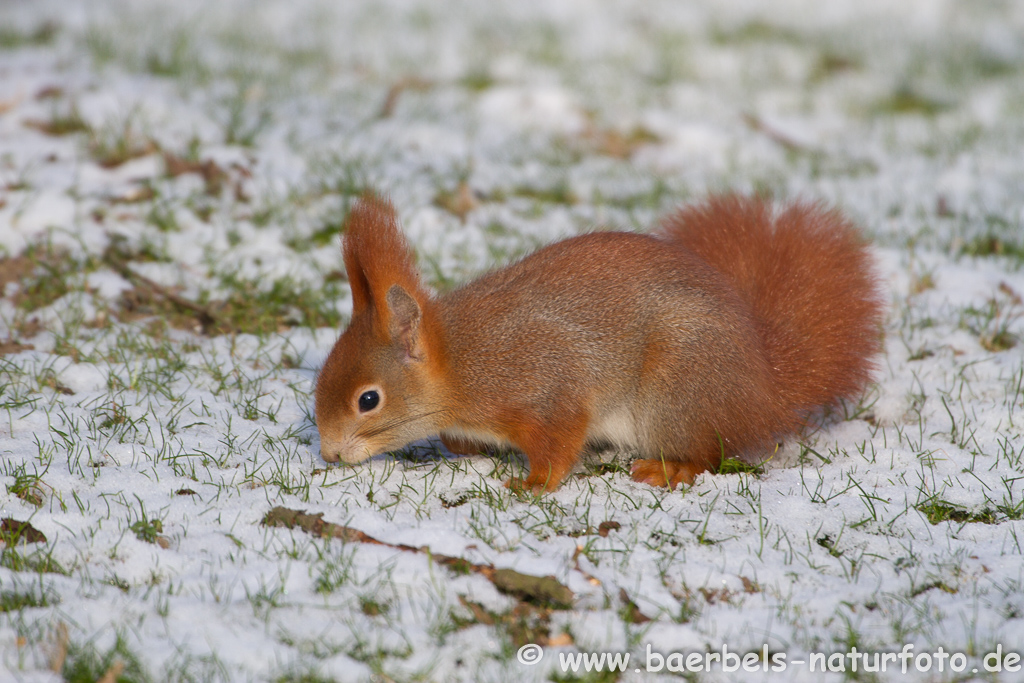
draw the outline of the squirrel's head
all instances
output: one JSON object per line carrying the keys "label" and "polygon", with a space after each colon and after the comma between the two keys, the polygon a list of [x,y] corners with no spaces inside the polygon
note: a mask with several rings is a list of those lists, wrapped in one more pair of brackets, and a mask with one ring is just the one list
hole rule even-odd
{"label": "squirrel's head", "polygon": [[421,286],[410,249],[400,231],[392,204],[374,196],[365,196],[355,205],[349,218],[343,244],[344,259],[352,290],[353,312],[350,324],[332,349],[318,377],[315,394],[316,421],[321,440],[321,454],[325,461],[355,463],[437,433],[442,420],[439,380],[443,352],[431,297]]}

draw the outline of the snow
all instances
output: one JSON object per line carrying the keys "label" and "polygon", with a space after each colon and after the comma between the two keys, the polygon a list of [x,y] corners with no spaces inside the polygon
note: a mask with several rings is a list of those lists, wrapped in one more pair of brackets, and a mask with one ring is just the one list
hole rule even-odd
{"label": "snow", "polygon": [[[70,5],[52,0],[0,5],[0,256],[41,259],[12,282],[0,266],[0,518],[30,522],[48,541],[0,550],[0,681],[56,681],[49,665],[67,627],[69,660],[122,643],[152,680],[539,681],[560,675],[557,653],[624,651],[642,665],[646,652],[785,652],[788,661],[851,650],[966,653],[968,670],[879,675],[911,681],[994,680],[982,663],[986,652],[1024,650],[1024,342],[1024,13],[1019,3],[747,0],[474,3],[463,0],[151,2],[96,0]],[[351,309],[335,235],[347,205],[367,186],[391,194],[429,285],[442,289],[560,237],[598,228],[646,229],[675,205],[726,189],[833,203],[864,227],[890,304],[877,380],[860,406],[848,405],[773,454],[762,473],[703,475],[690,487],[668,493],[635,483],[621,470],[575,476],[543,498],[515,497],[502,484],[525,466],[516,456],[454,457],[433,441],[350,469],[324,464],[311,414],[314,379],[339,330],[300,326],[304,301],[288,301],[288,320],[277,331],[209,336],[156,315],[142,292],[133,312],[124,298],[137,284],[114,267],[112,252],[167,293],[201,302],[270,292],[283,282],[329,294],[328,309],[346,316]],[[480,573],[453,572],[438,556],[559,580],[576,594],[572,609],[515,617],[520,604]],[[381,544],[339,541],[260,523],[275,505],[308,512],[370,535]],[[747,673],[742,680],[844,681],[852,672],[821,673],[795,664],[782,674]],[[223,174],[219,191],[197,171],[169,178],[164,154],[215,165]],[[534,667],[516,661],[526,635],[544,632],[559,643]],[[37,125],[76,113],[89,130],[49,136]],[[474,204],[458,216],[439,199],[466,182]],[[99,148],[135,145],[124,164],[102,167]],[[617,681],[679,680],[630,668]],[[627,142],[618,154],[600,146],[613,131]],[[719,667],[699,680],[739,680]],[[36,606],[11,606],[13,596],[35,596]],[[601,453],[598,459],[627,463],[629,454]],[[32,38],[50,20],[52,40]]]}

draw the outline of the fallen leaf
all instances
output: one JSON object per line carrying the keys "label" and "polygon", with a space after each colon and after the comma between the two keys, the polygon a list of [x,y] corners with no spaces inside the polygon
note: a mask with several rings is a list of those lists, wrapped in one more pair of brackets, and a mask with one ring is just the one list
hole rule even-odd
{"label": "fallen leaf", "polygon": [[0,538],[8,547],[20,543],[35,543],[46,542],[46,538],[44,534],[35,528],[28,522],[24,522],[10,518],[4,518],[0,523]]}

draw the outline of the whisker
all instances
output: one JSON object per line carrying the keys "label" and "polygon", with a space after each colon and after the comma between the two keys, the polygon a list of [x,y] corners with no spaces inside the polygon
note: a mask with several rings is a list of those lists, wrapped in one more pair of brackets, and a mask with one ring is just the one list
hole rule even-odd
{"label": "whisker", "polygon": [[394,430],[409,423],[420,420],[445,411],[437,410],[412,415],[392,420],[378,425],[368,426],[368,428],[357,430],[356,436],[362,438],[371,438]]}

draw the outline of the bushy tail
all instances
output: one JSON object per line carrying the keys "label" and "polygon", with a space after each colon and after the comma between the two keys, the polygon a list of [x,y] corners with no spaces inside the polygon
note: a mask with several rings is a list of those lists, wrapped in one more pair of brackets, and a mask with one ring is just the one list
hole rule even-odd
{"label": "bushy tail", "polygon": [[856,228],[838,212],[818,205],[798,202],[774,210],[770,202],[761,199],[728,195],[716,196],[703,203],[682,209],[662,223],[662,233],[696,253],[730,280],[752,308],[758,324],[765,354],[775,371],[779,399],[792,410],[804,410],[859,396],[871,378],[873,358],[880,348],[880,325],[883,309],[882,297],[870,254]]}

